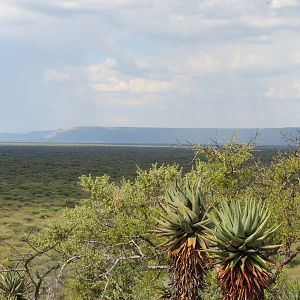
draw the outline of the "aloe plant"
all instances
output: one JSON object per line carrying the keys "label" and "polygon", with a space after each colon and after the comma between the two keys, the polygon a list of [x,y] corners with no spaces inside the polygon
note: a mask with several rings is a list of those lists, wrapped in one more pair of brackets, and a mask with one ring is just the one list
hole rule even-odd
{"label": "aloe plant", "polygon": [[215,215],[210,215],[215,226],[215,231],[208,228],[210,234],[207,238],[211,241],[215,249],[208,250],[215,255],[219,260],[221,267],[219,271],[219,279],[225,300],[263,300],[264,290],[268,285],[269,276],[271,276],[269,262],[265,253],[270,250],[278,249],[281,245],[270,245],[266,243],[268,238],[276,231],[278,227],[267,228],[270,215],[265,205],[250,199],[242,209],[240,202],[232,202],[230,206],[225,202],[221,204],[221,208],[215,210]]}
{"label": "aloe plant", "polygon": [[26,283],[24,278],[18,275],[11,272],[6,272],[8,273],[4,273],[0,274],[0,295],[3,297],[0,299],[15,300],[29,300],[26,296]]}
{"label": "aloe plant", "polygon": [[206,214],[207,208],[204,194],[199,187],[193,189],[187,184],[181,187],[177,184],[170,187],[169,191],[167,192],[165,205],[161,205],[164,212],[159,219],[157,229],[154,231],[160,236],[170,237],[163,245],[166,249],[172,274],[172,280],[171,295],[170,299],[176,300],[180,299],[189,300],[199,299],[199,291],[202,287],[204,274],[208,260],[208,256],[205,250],[207,249],[206,242],[203,237],[204,231],[204,226],[210,226],[210,221]]}

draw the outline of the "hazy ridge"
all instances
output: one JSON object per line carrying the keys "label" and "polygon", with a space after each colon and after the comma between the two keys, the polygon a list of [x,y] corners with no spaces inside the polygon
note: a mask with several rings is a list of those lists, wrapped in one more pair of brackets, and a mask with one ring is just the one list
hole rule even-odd
{"label": "hazy ridge", "polygon": [[179,142],[184,143],[187,141],[192,143],[203,144],[211,143],[211,139],[222,141],[227,140],[235,133],[239,142],[248,142],[258,131],[257,145],[283,146],[287,144],[283,137],[282,133],[287,133],[294,137],[299,135],[300,127],[274,128],[263,128],[259,129],[243,128],[238,129],[222,128],[158,128],[136,127],[75,127],[77,128],[52,130],[44,131],[34,131],[27,133],[20,134],[10,133],[0,133],[0,142],[26,142],[49,143],[99,143],[122,144],[175,144]]}

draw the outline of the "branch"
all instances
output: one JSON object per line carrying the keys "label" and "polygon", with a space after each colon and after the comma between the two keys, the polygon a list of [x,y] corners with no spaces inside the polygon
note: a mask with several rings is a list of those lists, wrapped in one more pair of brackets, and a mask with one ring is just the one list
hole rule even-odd
{"label": "branch", "polygon": [[145,266],[144,269],[147,270],[163,270],[171,268],[167,265],[157,265],[155,266]]}
{"label": "branch", "polygon": [[54,270],[58,269],[60,265],[61,264],[57,263],[53,266],[51,267],[45,272],[41,274],[36,269],[35,273],[36,279],[34,276],[31,269],[30,264],[33,260],[40,256],[45,255],[54,260],[54,259],[46,253],[53,249],[61,243],[61,242],[69,237],[71,233],[77,225],[76,223],[75,225],[70,228],[64,235],[61,239],[41,250],[38,249],[30,243],[28,239],[27,238],[27,243],[34,251],[34,253],[28,253],[20,260],[24,265],[24,271],[28,276],[34,288],[34,299],[38,299],[41,294],[44,290],[41,291],[41,287],[43,282],[48,275]]}
{"label": "branch", "polygon": [[1,270],[0,268],[0,273],[4,273],[15,272],[23,272],[27,271],[24,269],[20,269],[16,268],[14,269],[3,269]]}
{"label": "branch", "polygon": [[67,266],[69,264],[74,260],[79,259],[83,257],[83,255],[77,255],[79,256],[74,256],[70,258],[66,261],[65,262],[61,267],[59,273],[57,277],[57,280],[59,280],[62,276],[64,270]]}
{"label": "branch", "polygon": [[138,253],[138,254],[142,260],[143,257],[144,259],[144,255],[140,248],[137,244],[132,238],[130,241],[136,248]]}
{"label": "branch", "polygon": [[41,292],[41,286],[44,280],[50,272],[59,268],[59,264],[55,266],[53,266],[47,270],[47,271],[42,274],[40,274],[37,270],[36,273],[36,277],[38,278],[38,282],[36,283],[35,288],[34,299],[38,299],[40,295],[44,292],[44,288]]}
{"label": "branch", "polygon": [[290,252],[279,264],[278,263],[276,267],[273,271],[272,269],[272,274],[269,280],[269,284],[273,284],[275,282],[278,275],[282,268],[293,260],[300,252],[300,246],[298,247],[297,247],[295,251]]}
{"label": "branch", "polygon": [[[165,265],[158,265],[150,266],[145,263],[146,258],[140,247],[134,239],[130,239],[130,244],[134,246],[134,247],[133,251],[137,254],[136,255],[124,256],[117,257],[112,264],[109,269],[107,269],[103,274],[99,275],[104,278],[106,281],[102,294],[102,297],[99,299],[104,299],[106,290],[108,289],[109,283],[111,280],[110,276],[111,274],[120,262],[124,261],[133,260],[139,260],[143,261],[143,263],[141,267],[141,270],[147,271],[148,270],[162,270],[169,269],[169,266]],[[147,238],[143,240],[147,240],[149,242]]]}

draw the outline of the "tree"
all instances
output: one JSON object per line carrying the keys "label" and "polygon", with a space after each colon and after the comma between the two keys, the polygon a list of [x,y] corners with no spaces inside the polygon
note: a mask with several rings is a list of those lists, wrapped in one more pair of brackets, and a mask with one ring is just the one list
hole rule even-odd
{"label": "tree", "polygon": [[116,298],[125,299],[155,299],[159,293],[158,287],[163,287],[162,281],[167,284],[167,274],[168,268],[163,252],[155,247],[162,242],[162,238],[156,237],[149,231],[154,228],[155,222],[152,216],[158,216],[159,208],[158,200],[163,196],[170,183],[179,180],[182,176],[181,170],[177,165],[167,166],[161,166],[153,165],[151,169],[146,172],[138,168],[136,180],[132,182],[124,180],[119,184],[109,182],[109,176],[96,177],[94,180],[91,176],[82,176],[80,183],[84,190],[89,194],[89,198],[84,200],[76,207],[65,211],[60,220],[52,221],[47,229],[33,239],[36,246],[43,247],[52,244],[68,231],[70,227],[75,227],[69,238],[55,247],[55,251],[67,259],[74,257],[81,257],[69,264],[69,275],[66,279],[66,286],[70,293],[78,294],[80,299],[112,299]]}

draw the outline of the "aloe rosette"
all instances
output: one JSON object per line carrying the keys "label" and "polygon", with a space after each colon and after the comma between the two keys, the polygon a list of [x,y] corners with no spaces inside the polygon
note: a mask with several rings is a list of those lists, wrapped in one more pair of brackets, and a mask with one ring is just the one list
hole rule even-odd
{"label": "aloe rosette", "polygon": [[215,226],[215,230],[207,229],[210,233],[207,238],[212,244],[213,248],[208,250],[218,259],[221,266],[219,273],[219,280],[223,291],[224,299],[229,300],[261,300],[264,294],[264,290],[268,285],[269,276],[271,276],[269,262],[266,251],[278,249],[281,245],[270,245],[266,243],[269,237],[277,230],[279,226],[268,228],[268,223],[270,215],[264,204],[253,200],[248,200],[243,208],[241,206],[239,202],[233,202],[229,205],[225,202],[221,203],[220,208],[215,210],[215,214],[210,215]]}
{"label": "aloe rosette", "polygon": [[171,299],[176,300],[180,299],[189,300],[199,299],[199,292],[203,284],[203,277],[208,261],[207,249],[206,242],[204,238],[204,234],[205,228],[210,227],[211,222],[207,215],[207,207],[205,199],[205,195],[201,190],[200,185],[193,189],[188,183],[181,187],[175,183],[169,189],[166,195],[165,203],[161,205],[163,212],[157,221],[158,225],[155,231],[157,235],[170,238],[166,242],[161,245],[166,249],[172,274]]}

